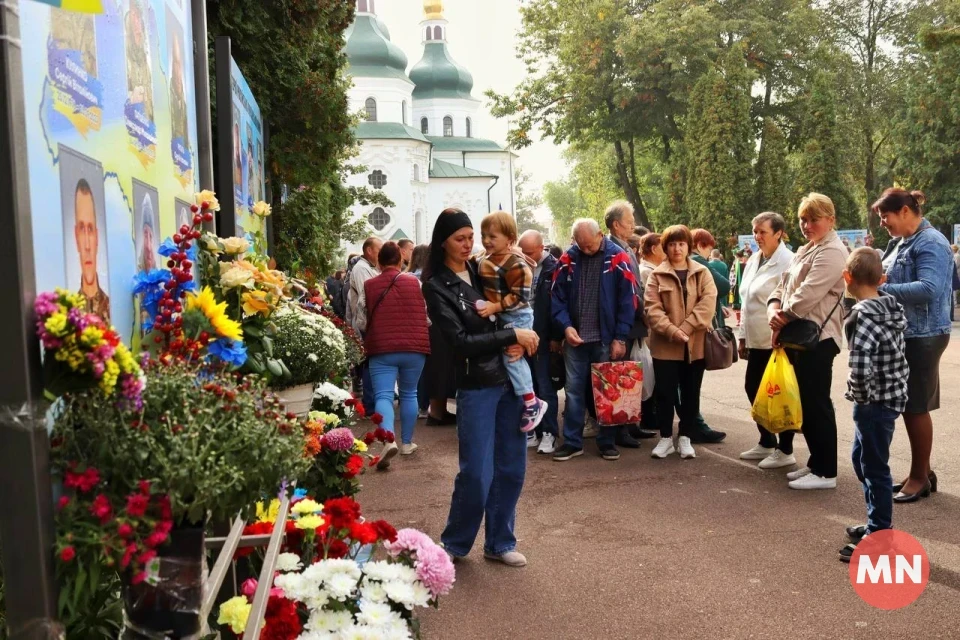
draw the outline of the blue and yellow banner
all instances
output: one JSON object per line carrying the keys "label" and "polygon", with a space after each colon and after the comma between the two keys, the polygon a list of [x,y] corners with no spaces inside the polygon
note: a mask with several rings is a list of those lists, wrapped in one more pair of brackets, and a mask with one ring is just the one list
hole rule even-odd
{"label": "blue and yellow banner", "polygon": [[60,9],[79,12],[98,14],[103,13],[104,9],[102,0],[36,0]]}

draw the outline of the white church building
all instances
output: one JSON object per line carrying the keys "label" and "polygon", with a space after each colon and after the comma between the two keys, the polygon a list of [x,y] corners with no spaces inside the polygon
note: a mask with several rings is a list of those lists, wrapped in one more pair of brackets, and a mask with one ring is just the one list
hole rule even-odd
{"label": "white church building", "polygon": [[356,0],[356,19],[346,32],[347,72],[354,84],[349,92],[350,110],[365,114],[355,133],[360,143],[359,163],[368,170],[349,178],[348,184],[382,189],[393,202],[393,207],[355,205],[352,209],[354,219],[365,218],[373,232],[385,240],[409,238],[418,244],[429,243],[437,215],[446,208],[457,207],[466,212],[474,222],[479,246],[479,219],[495,210],[515,211],[514,152],[481,136],[476,123],[482,102],[472,95],[473,79],[470,72],[455,62],[448,49],[451,34],[443,14],[443,0],[424,0],[424,20],[419,24],[424,49],[420,61],[409,70],[406,54],[391,41],[388,29],[376,13],[375,0]]}

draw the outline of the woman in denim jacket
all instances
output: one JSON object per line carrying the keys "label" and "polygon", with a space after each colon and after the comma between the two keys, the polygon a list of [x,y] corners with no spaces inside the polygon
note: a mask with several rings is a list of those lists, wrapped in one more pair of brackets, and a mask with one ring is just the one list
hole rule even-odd
{"label": "woman in denim jacket", "polygon": [[893,487],[898,493],[894,498],[895,503],[915,502],[937,490],[937,478],[930,468],[933,431],[931,412],[939,408],[939,361],[949,342],[951,327],[950,315],[952,278],[945,276],[953,270],[952,252],[946,238],[923,218],[921,207],[925,200],[923,192],[892,188],[886,190],[871,208],[894,238],[887,247],[883,261],[887,280],[880,290],[894,296],[904,307],[907,320],[905,356],[910,368],[907,406],[903,415],[910,443],[912,459],[909,479]]}

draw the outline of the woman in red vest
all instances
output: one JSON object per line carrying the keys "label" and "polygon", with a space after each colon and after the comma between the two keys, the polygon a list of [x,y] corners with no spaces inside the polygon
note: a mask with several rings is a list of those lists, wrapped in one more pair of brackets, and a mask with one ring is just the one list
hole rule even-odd
{"label": "woman in red vest", "polygon": [[401,255],[398,243],[390,241],[383,244],[379,254],[380,274],[364,282],[367,305],[367,327],[364,342],[369,361],[375,400],[375,411],[383,416],[382,427],[389,431],[394,432],[394,388],[399,385],[399,404],[401,428],[401,444],[391,443],[384,448],[377,469],[385,469],[396,454],[411,455],[418,446],[411,441],[417,414],[417,386],[426,357],[430,352],[426,308],[419,281],[414,275],[400,271]]}

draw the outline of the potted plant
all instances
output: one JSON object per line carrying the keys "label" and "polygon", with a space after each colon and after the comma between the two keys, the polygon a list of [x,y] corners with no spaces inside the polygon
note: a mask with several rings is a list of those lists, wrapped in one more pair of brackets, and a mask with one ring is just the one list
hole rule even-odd
{"label": "potted plant", "polygon": [[315,385],[343,366],[345,351],[342,333],[328,320],[322,316],[288,304],[275,313],[273,319],[277,329],[273,342],[274,353],[282,358],[289,373],[287,377],[273,380],[272,385],[289,411],[304,416],[310,410]]}

